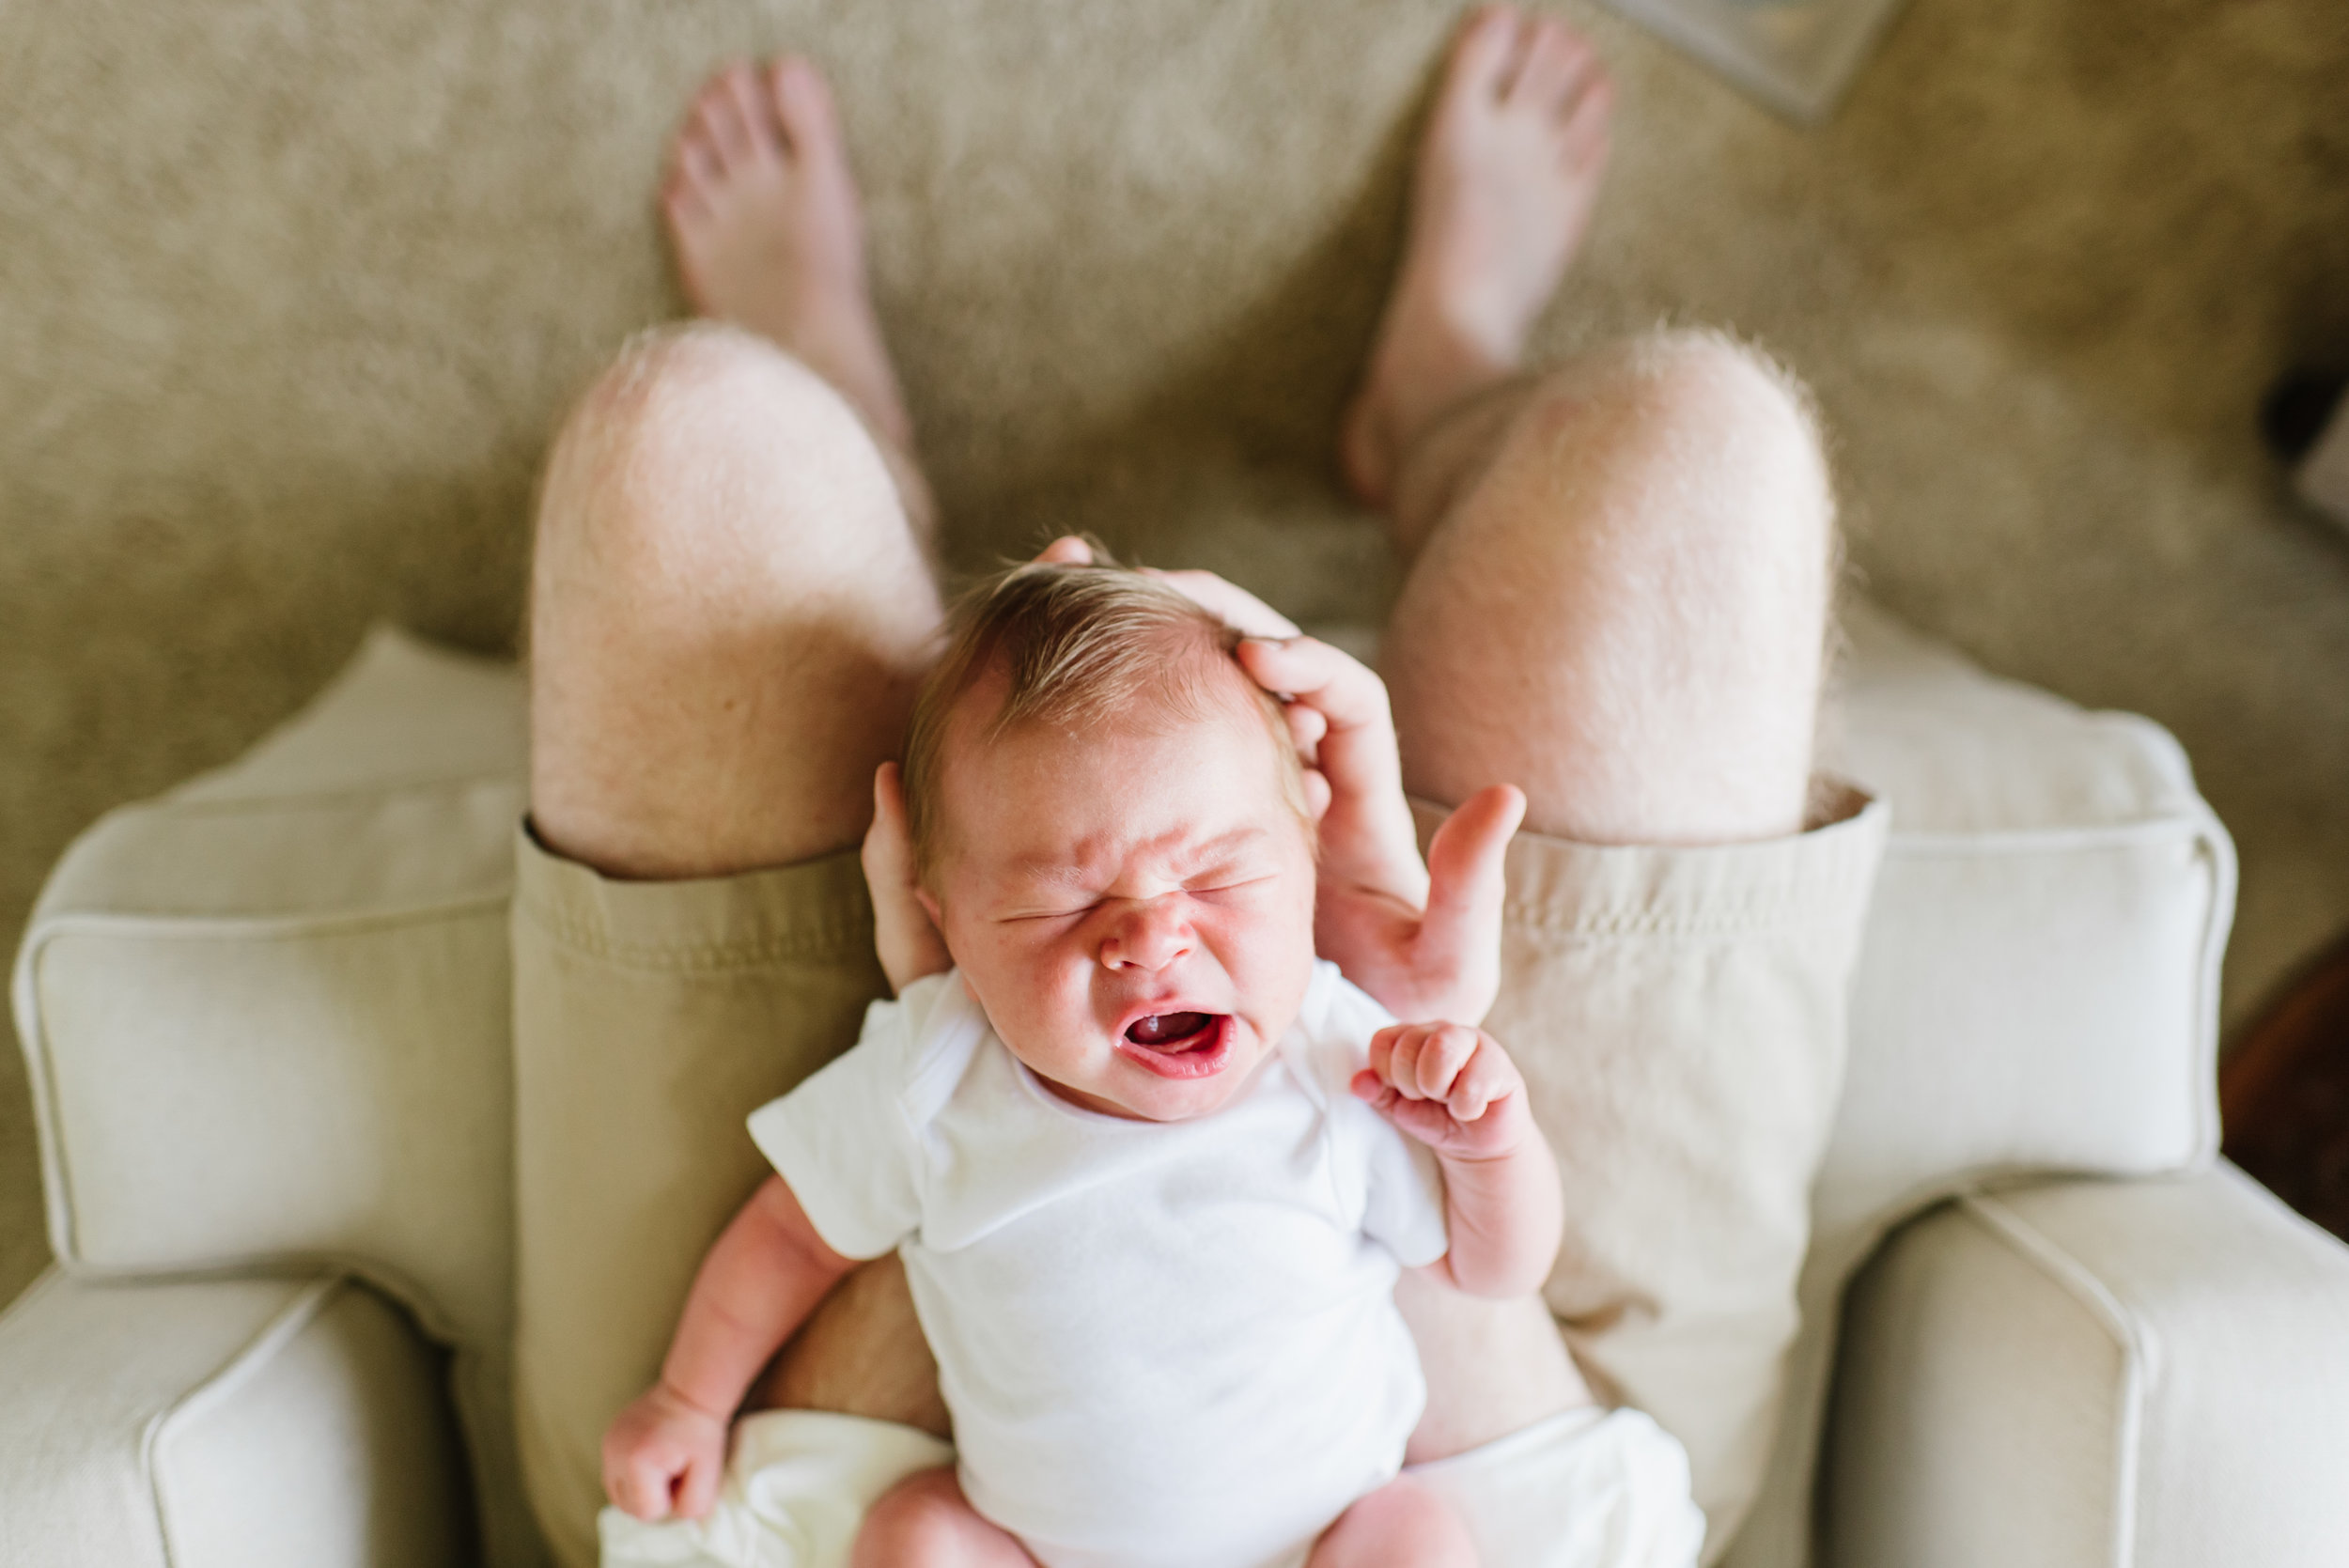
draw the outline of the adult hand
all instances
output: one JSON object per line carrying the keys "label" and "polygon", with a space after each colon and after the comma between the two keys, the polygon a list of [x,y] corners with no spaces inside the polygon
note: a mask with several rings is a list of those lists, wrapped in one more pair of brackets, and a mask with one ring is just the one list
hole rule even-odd
{"label": "adult hand", "polygon": [[[1439,828],[1423,862],[1400,770],[1387,689],[1376,674],[1338,648],[1300,635],[1298,627],[1244,590],[1207,571],[1152,572],[1245,635],[1237,657],[1254,680],[1286,700],[1289,723],[1306,770],[1308,803],[1321,824],[1315,948],[1398,1017],[1482,1022],[1498,993],[1504,852],[1523,815],[1525,798],[1513,784],[1493,785],[1468,799]],[[1046,549],[1038,560],[1082,565],[1093,558],[1082,540],[1064,537]]]}
{"label": "adult hand", "polygon": [[917,897],[918,873],[906,820],[899,764],[885,761],[876,769],[874,818],[862,846],[861,861],[874,908],[876,949],[894,993],[900,993],[915,980],[950,970],[953,963],[941,937]]}
{"label": "adult hand", "polygon": [[1302,637],[1280,642],[1252,638],[1238,647],[1239,661],[1261,685],[1290,699],[1291,728],[1328,803],[1323,811],[1315,937],[1317,950],[1397,1017],[1482,1021],[1498,995],[1505,847],[1523,817],[1526,798],[1514,784],[1490,785],[1464,801],[1437,831],[1423,863],[1400,770],[1386,688],[1374,673],[1336,647]]}

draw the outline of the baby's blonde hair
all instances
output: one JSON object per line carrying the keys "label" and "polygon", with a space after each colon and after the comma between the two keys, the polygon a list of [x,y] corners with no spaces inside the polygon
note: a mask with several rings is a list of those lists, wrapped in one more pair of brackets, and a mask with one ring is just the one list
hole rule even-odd
{"label": "baby's blonde hair", "polygon": [[1107,560],[1097,548],[1095,565],[1032,563],[1009,568],[974,585],[949,612],[945,651],[918,688],[902,773],[907,820],[919,872],[926,884],[934,866],[941,830],[940,801],[946,744],[956,705],[988,675],[1001,669],[1009,687],[1000,708],[977,735],[989,743],[1019,724],[1039,722],[1072,729],[1086,725],[1205,720],[1237,689],[1260,713],[1274,749],[1279,786],[1311,839],[1314,831],[1296,747],[1279,699],[1257,685],[1232,655],[1243,635],[1162,581]]}

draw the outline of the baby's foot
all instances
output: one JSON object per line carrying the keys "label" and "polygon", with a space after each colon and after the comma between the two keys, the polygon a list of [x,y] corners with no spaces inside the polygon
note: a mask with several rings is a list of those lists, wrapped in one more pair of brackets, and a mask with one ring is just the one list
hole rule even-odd
{"label": "baby's foot", "polygon": [[905,451],[910,448],[911,428],[867,289],[860,205],[830,89],[812,63],[787,55],[763,70],[740,61],[719,71],[702,89],[676,140],[661,199],[687,296],[699,315],[733,321],[770,337],[807,363],[849,399],[876,432]]}
{"label": "baby's foot", "polygon": [[1455,41],[1414,175],[1408,247],[1362,384],[1341,432],[1341,458],[1348,481],[1362,499],[1377,506],[1388,501],[1401,456],[1433,417],[1519,367],[1529,329],[1550,300],[1581,241],[1601,185],[1608,151],[1612,86],[1592,44],[1554,18],[1493,5],[1472,14]]}

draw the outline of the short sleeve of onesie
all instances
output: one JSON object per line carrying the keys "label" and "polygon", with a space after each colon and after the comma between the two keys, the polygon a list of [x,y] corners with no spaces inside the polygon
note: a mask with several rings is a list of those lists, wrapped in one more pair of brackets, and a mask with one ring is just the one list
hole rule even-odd
{"label": "short sleeve of onesie", "polygon": [[1349,1091],[1351,1076],[1367,1064],[1368,1042],[1373,1034],[1394,1021],[1392,1016],[1364,993],[1331,971],[1318,978],[1327,986],[1326,1006],[1315,1022],[1317,1054],[1326,1053],[1322,1072],[1332,1115],[1342,1138],[1361,1150],[1367,1177],[1362,1232],[1386,1247],[1407,1267],[1423,1267],[1444,1256],[1448,1250],[1442,1177],[1433,1151],[1397,1129]]}
{"label": "short sleeve of onesie", "polygon": [[750,1132],[758,1148],[783,1178],[825,1243],[846,1258],[869,1259],[891,1252],[920,1222],[919,1155],[904,1102],[913,1044],[943,982],[940,977],[910,985],[901,999],[871,1003],[857,1045],[749,1118]]}

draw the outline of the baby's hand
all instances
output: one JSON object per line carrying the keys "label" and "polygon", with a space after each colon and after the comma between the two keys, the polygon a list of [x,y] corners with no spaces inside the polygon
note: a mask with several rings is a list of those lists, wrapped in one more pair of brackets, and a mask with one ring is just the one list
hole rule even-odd
{"label": "baby's hand", "polygon": [[724,1465],[727,1421],[692,1404],[662,1381],[630,1405],[608,1429],[602,1443],[602,1478],[612,1503],[641,1520],[655,1521],[670,1517],[699,1518],[708,1514],[716,1498]]}
{"label": "baby's hand", "polygon": [[1501,1046],[1482,1030],[1460,1024],[1436,1022],[1389,1026],[1373,1036],[1369,1050],[1370,1066],[1353,1076],[1351,1089],[1407,1134],[1430,1146],[1439,1156],[1473,1159],[1492,1158],[1515,1153],[1532,1126],[1521,1076]]}

